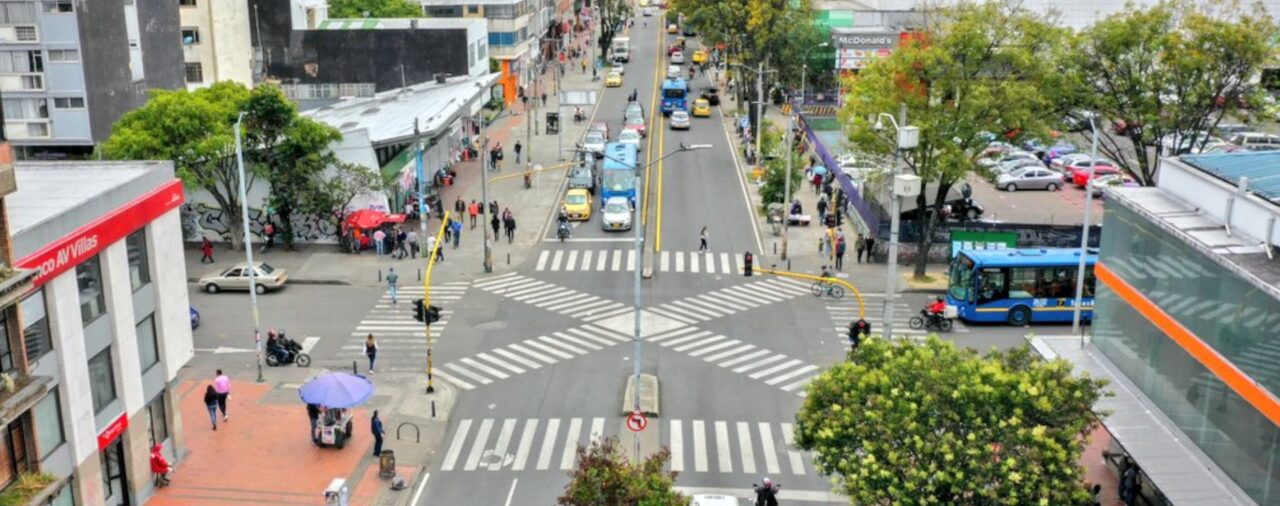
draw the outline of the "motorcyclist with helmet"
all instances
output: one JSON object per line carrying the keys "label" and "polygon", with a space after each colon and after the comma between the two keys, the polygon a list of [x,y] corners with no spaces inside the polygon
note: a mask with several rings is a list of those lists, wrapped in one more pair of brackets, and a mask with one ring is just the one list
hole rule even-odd
{"label": "motorcyclist with helmet", "polygon": [[779,491],[779,486],[775,484],[766,476],[760,485],[755,486],[754,490],[756,494],[755,506],[778,506],[778,502],[776,497]]}
{"label": "motorcyclist with helmet", "polygon": [[277,358],[278,363],[286,363],[288,358],[289,353],[285,346],[282,336],[278,335],[275,329],[268,329],[267,351]]}
{"label": "motorcyclist with helmet", "polygon": [[929,318],[929,326],[939,327],[946,307],[944,297],[940,296],[936,296],[935,301],[927,305],[926,312]]}

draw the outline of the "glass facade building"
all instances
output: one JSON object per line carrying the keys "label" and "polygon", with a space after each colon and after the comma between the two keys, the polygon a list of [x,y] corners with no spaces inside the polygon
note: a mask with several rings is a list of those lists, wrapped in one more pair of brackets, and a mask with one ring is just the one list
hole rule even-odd
{"label": "glass facade building", "polygon": [[[1212,248],[1186,241],[1186,237],[1132,208],[1124,199],[1109,199],[1102,235],[1093,343],[1208,457],[1259,505],[1280,506],[1280,428],[1263,410],[1272,409],[1280,386],[1280,300],[1259,284],[1257,276],[1244,276],[1231,262],[1223,261]],[[1252,381],[1232,383],[1228,378],[1237,373]],[[1256,394],[1247,399],[1241,392]]]}

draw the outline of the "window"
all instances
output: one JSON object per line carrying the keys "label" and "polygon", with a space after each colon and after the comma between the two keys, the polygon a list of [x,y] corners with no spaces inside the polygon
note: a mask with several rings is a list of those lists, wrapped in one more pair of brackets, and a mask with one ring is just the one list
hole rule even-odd
{"label": "window", "polygon": [[32,42],[38,41],[36,29],[34,26],[19,26],[15,28],[15,36],[17,41]]}
{"label": "window", "polygon": [[484,42],[480,42],[478,48],[477,61],[487,58],[487,46]]}
{"label": "window", "polygon": [[52,49],[48,51],[49,53],[49,62],[75,62],[79,61],[79,54],[78,50],[72,49],[56,50]]}
{"label": "window", "polygon": [[22,2],[5,2],[0,4],[0,24],[11,24],[34,23],[36,19],[35,5],[30,3]]}
{"label": "window", "polygon": [[169,431],[167,425],[167,418],[165,396],[163,389],[147,407],[149,427],[151,445],[160,444],[169,438]]}
{"label": "window", "polygon": [[48,123],[27,123],[25,126],[27,137],[49,137],[49,127]]}
{"label": "window", "polygon": [[23,332],[27,357],[28,361],[35,361],[53,349],[43,289],[41,289],[22,300],[19,304],[22,320],[25,325]]}
{"label": "window", "polygon": [[375,85],[372,83],[360,83],[358,86],[358,97],[370,97],[374,96],[375,92]]}
{"label": "window", "polygon": [[200,41],[198,28],[194,27],[185,27],[181,29],[181,39],[183,44],[186,45],[198,44]]}
{"label": "window", "polygon": [[179,6],[184,7],[193,7],[197,6],[197,0],[179,0]]}
{"label": "window", "polygon": [[92,399],[95,414],[99,413],[117,398],[111,355],[111,347],[109,346],[88,361]]}
{"label": "window", "polygon": [[0,311],[0,372],[9,372],[14,368],[12,352],[12,346],[9,339],[10,333],[8,311]]}
{"label": "window", "polygon": [[187,83],[199,83],[203,82],[202,64],[198,62],[189,62],[185,64],[185,78]]}
{"label": "window", "polygon": [[74,12],[72,0],[44,0],[42,3],[42,9],[44,13],[55,14],[61,14]]}
{"label": "window", "polygon": [[511,32],[489,32],[489,45],[496,46],[509,46],[514,45],[516,41],[515,34]]}
{"label": "window", "polygon": [[0,73],[18,73],[43,72],[43,57],[41,51],[35,50],[28,50],[26,51],[4,51],[0,52]]}
{"label": "window", "polygon": [[158,349],[154,319],[154,315],[149,315],[136,325],[136,332],[137,344],[139,351],[141,370],[145,372],[152,366],[159,362]]}
{"label": "window", "polygon": [[96,255],[76,267],[77,280],[80,297],[80,304],[83,324],[87,325],[106,312],[104,291],[102,281],[100,261],[100,256]]}
{"label": "window", "polygon": [[25,76],[20,76],[23,90],[44,90],[43,79],[41,75],[23,75]]}
{"label": "window", "polygon": [[27,434],[25,417],[12,422],[6,427],[5,434],[5,442],[7,447],[6,458],[10,459],[11,465],[10,469],[15,475],[25,472],[29,469],[30,465],[27,453]]}
{"label": "window", "polygon": [[5,120],[44,119],[48,119],[48,104],[46,99],[14,99],[11,98],[2,100],[4,116]]}
{"label": "window", "polygon": [[485,17],[489,19],[513,19],[516,15],[515,6],[511,5],[487,5],[485,8]]}
{"label": "window", "polygon": [[85,108],[85,103],[83,97],[64,97],[60,98],[54,98],[54,109],[81,109]]}
{"label": "window", "polygon": [[479,5],[467,5],[466,7],[467,11],[467,15],[468,14],[474,15],[479,13]]}
{"label": "window", "polygon": [[62,444],[65,440],[60,409],[60,400],[58,391],[56,387],[31,409],[37,440],[37,454],[43,459],[53,452],[58,446]]}
{"label": "window", "polygon": [[129,235],[126,239],[126,244],[131,286],[135,292],[143,286],[151,282],[147,250],[145,227]]}
{"label": "window", "polygon": [[1009,296],[1016,298],[1032,298],[1037,291],[1036,284],[1036,279],[1037,269],[1028,267],[1026,268],[1013,268],[1009,269]]}

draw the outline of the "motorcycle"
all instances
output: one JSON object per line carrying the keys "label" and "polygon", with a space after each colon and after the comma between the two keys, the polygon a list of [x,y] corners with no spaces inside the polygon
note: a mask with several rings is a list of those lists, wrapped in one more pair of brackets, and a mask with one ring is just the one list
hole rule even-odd
{"label": "motorcycle", "polygon": [[953,323],[952,319],[940,314],[936,315],[931,314],[925,309],[921,309],[920,314],[912,317],[908,323],[910,328],[915,329],[932,329],[944,332],[950,332],[953,327]]}
{"label": "motorcycle", "polygon": [[580,108],[576,108],[574,112],[573,118],[575,123],[580,123],[586,119],[586,115]]}
{"label": "motorcycle", "polygon": [[302,351],[302,347],[300,343],[291,339],[285,338],[280,338],[283,348],[285,352],[283,358],[269,351],[266,355],[265,361],[268,366],[276,367],[295,363],[300,367],[309,367],[311,360],[310,356]]}
{"label": "motorcycle", "polygon": [[571,230],[569,225],[567,221],[563,222],[560,222],[559,226],[557,230],[557,236],[560,241],[563,242],[571,236]]}
{"label": "motorcycle", "polygon": [[525,189],[530,189],[532,185],[531,173],[528,171],[526,171],[523,176],[523,183]]}

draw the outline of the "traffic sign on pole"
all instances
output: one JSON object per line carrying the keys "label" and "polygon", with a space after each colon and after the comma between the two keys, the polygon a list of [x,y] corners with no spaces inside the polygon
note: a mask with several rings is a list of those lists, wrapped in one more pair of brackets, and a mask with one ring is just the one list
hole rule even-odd
{"label": "traffic sign on pole", "polygon": [[633,432],[639,432],[644,430],[648,424],[647,419],[641,411],[634,411],[627,417],[627,428]]}

